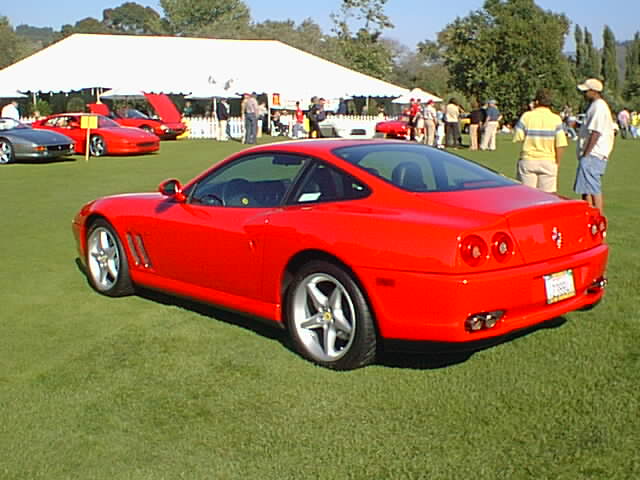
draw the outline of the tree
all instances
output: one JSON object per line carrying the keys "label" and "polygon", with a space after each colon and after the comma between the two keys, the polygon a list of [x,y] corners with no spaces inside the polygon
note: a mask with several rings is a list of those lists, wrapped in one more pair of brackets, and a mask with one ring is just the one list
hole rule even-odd
{"label": "tree", "polygon": [[19,59],[21,55],[21,48],[24,43],[14,31],[7,17],[0,16],[0,68],[3,68],[13,63]]}
{"label": "tree", "polygon": [[603,32],[603,49],[602,56],[601,75],[605,82],[606,89],[611,93],[615,95],[619,91],[618,84],[619,76],[616,51],[616,41],[613,33],[609,27],[605,25]]}
{"label": "tree", "polygon": [[145,7],[134,2],[126,2],[118,7],[104,10],[102,23],[113,31],[136,35],[147,35],[164,33],[165,29],[160,15],[153,8]]}
{"label": "tree", "polygon": [[329,60],[334,60],[336,56],[336,44],[322,32],[321,27],[311,19],[309,18],[304,20],[297,26],[293,20],[277,21],[267,20],[263,22],[253,25],[250,32],[245,38],[277,40],[299,49]]}
{"label": "tree", "polygon": [[181,36],[185,35],[198,36],[223,36],[216,34],[216,25],[223,31],[228,32],[234,29],[248,29],[250,21],[250,11],[242,0],[160,0],[160,4],[164,12],[170,33]]}
{"label": "tree", "polygon": [[600,74],[601,64],[600,54],[594,46],[592,35],[585,26],[584,30],[585,40],[585,52],[586,54],[583,74],[584,78],[599,77]]}
{"label": "tree", "polygon": [[[384,29],[393,27],[389,17],[385,15],[383,7],[387,0],[343,0],[339,13],[332,13],[331,18],[334,24],[332,31],[336,34],[336,39],[338,43],[338,57],[336,61],[348,67],[375,77],[384,79],[388,78],[392,71],[392,60],[391,53],[381,40],[381,34]],[[353,35],[350,25],[355,22],[365,22]]]}
{"label": "tree", "polygon": [[575,27],[574,36],[576,46],[575,61],[575,74],[576,78],[588,77],[588,75],[585,71],[586,65],[588,61],[587,56],[587,52],[583,32],[580,26],[576,25]]}
{"label": "tree", "polygon": [[114,32],[111,29],[95,18],[88,17],[79,21],[73,26],[66,24],[61,28],[60,37],[63,38],[75,33],[104,34],[110,34]]}
{"label": "tree", "polygon": [[486,0],[483,8],[455,21],[447,26],[438,36],[440,52],[451,75],[450,85],[468,97],[484,101],[493,98],[498,100],[507,120],[514,120],[524,105],[528,104],[536,90],[542,86],[555,90],[557,99],[565,102],[567,97],[574,95],[575,85],[571,75],[568,59],[561,53],[570,22],[565,16],[541,9],[533,0]]}
{"label": "tree", "polygon": [[626,46],[626,62],[625,77],[623,93],[623,98],[632,105],[633,109],[640,109],[640,33],[636,33],[633,40]]}

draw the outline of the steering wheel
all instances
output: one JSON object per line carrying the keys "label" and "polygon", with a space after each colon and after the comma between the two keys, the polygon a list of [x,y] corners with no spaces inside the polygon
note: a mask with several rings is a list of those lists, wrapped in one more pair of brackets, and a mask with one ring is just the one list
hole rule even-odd
{"label": "steering wheel", "polygon": [[226,183],[222,191],[222,201],[225,206],[233,206],[244,207],[257,206],[257,203],[254,197],[249,193],[251,189],[251,184],[248,180],[240,178],[235,178]]}

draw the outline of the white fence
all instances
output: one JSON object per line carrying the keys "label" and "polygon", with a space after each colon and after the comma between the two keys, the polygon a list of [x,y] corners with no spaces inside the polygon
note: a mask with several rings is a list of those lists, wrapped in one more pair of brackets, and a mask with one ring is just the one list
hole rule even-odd
{"label": "white fence", "polygon": [[[375,132],[375,123],[385,119],[378,116],[353,115],[354,116],[329,116],[321,125],[324,134],[330,134],[329,132],[341,137],[355,137],[372,138]],[[219,121],[212,117],[184,117],[183,121],[188,127],[186,138],[201,139],[209,139],[218,138]],[[229,137],[236,139],[242,139],[244,132],[244,126],[240,117],[231,117],[228,122]],[[285,126],[285,134],[293,138],[293,127],[295,120],[292,115],[280,116],[280,123]],[[274,124],[269,127],[273,130]],[[309,130],[307,125],[304,130]]]}
{"label": "white fence", "polygon": [[[320,125],[325,136],[335,136],[357,138],[372,138],[375,132],[375,124],[385,118],[378,116],[356,115],[331,115]],[[184,117],[183,122],[188,126],[188,132],[180,138],[207,139],[214,139],[218,137],[219,122],[213,117],[199,117]],[[244,126],[240,117],[231,117],[228,122],[228,129],[230,137],[234,139],[242,139],[244,134]],[[293,139],[293,127],[295,120],[293,115],[282,115],[279,120],[285,127],[285,134]],[[28,124],[36,120],[36,117],[22,117],[21,121]],[[305,120],[305,130],[309,129]]]}

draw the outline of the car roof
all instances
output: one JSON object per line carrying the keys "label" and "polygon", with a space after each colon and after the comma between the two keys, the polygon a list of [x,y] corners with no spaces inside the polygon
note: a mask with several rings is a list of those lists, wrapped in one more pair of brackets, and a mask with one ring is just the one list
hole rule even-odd
{"label": "car roof", "polygon": [[382,139],[340,139],[333,138],[329,139],[312,139],[296,140],[266,144],[253,147],[242,151],[243,154],[254,152],[279,150],[281,151],[302,152],[329,153],[338,148],[354,146],[370,145],[391,144],[406,145],[407,141]]}

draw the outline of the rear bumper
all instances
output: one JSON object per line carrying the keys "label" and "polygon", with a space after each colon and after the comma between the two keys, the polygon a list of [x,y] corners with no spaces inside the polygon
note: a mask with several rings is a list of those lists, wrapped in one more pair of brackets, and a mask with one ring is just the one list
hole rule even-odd
{"label": "rear bumper", "polygon": [[[594,282],[604,277],[608,255],[608,246],[601,245],[587,251],[546,262],[492,272],[464,275],[425,274],[408,272],[397,272],[372,269],[357,269],[358,274],[369,296],[381,336],[388,340],[431,341],[436,342],[476,342],[502,336],[519,330],[528,328],[578,309],[598,303],[604,294],[604,288],[593,288]],[[569,269],[573,271],[576,293],[573,297],[548,305],[543,276]],[[465,330],[465,321],[471,314],[501,310],[506,312],[495,327],[472,332]]]}

